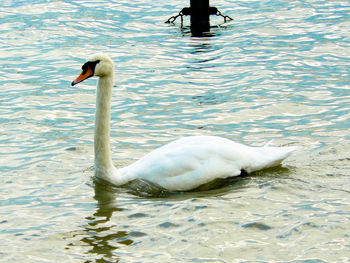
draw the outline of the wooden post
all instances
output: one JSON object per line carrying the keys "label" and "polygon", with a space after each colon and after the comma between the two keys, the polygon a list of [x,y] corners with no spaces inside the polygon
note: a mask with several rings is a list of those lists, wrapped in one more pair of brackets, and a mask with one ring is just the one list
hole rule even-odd
{"label": "wooden post", "polygon": [[202,36],[203,32],[208,32],[210,31],[209,12],[209,0],[190,0],[191,17],[190,22],[191,20],[191,31],[193,36]]}

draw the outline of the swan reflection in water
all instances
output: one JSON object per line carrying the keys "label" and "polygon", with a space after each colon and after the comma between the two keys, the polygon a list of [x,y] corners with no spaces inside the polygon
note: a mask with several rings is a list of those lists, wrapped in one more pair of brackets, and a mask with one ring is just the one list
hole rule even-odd
{"label": "swan reflection in water", "polygon": [[72,249],[75,247],[82,248],[86,251],[81,256],[90,260],[84,262],[94,262],[96,261],[91,259],[101,260],[95,262],[118,262],[119,258],[114,251],[122,246],[128,246],[134,243],[133,238],[137,234],[122,230],[118,230],[118,227],[110,221],[115,212],[121,212],[125,209],[118,206],[118,194],[120,194],[119,188],[114,188],[103,183],[97,181],[94,182],[95,194],[94,198],[96,199],[97,203],[95,212],[90,216],[85,217],[86,223],[81,229],[73,232],[68,239],[69,243],[67,244],[66,249]]}
{"label": "swan reflection in water", "polygon": [[[149,214],[145,214],[139,211],[135,211],[125,207],[130,207],[134,204],[141,205],[145,202],[152,202],[153,206],[159,203],[176,203],[186,199],[194,199],[205,196],[216,195],[221,195],[232,189],[233,180],[237,183],[237,187],[241,187],[251,179],[242,177],[232,179],[225,182],[220,182],[222,188],[203,191],[181,192],[170,192],[163,188],[143,180],[136,180],[122,187],[116,187],[104,181],[94,178],[92,185],[95,191],[94,198],[96,201],[96,209],[92,215],[85,217],[86,223],[80,230],[76,230],[69,234],[68,243],[65,249],[73,249],[76,247],[85,251],[83,256],[90,259],[84,262],[96,262],[90,260],[95,257],[102,262],[118,262],[119,258],[117,250],[124,246],[130,246],[144,237],[152,233],[154,229],[147,233],[127,228],[129,226],[117,225],[119,220],[113,220],[112,217],[118,217],[118,212],[122,217],[126,215],[129,220],[137,220],[143,217],[153,217]],[[206,186],[207,189],[219,186],[219,184],[211,184]],[[153,237],[147,237],[148,240]]]}
{"label": "swan reflection in water", "polygon": [[[258,188],[266,184],[267,181],[272,181],[281,176],[287,176],[290,172],[288,168],[284,168],[280,166],[251,174],[244,174],[240,176],[222,180],[217,180],[203,186],[199,189],[188,192],[172,192],[153,184],[143,180],[136,180],[122,187],[117,187],[107,182],[94,177],[91,185],[94,189],[94,198],[96,201],[96,208],[92,215],[85,217],[87,223],[82,226],[80,230],[75,231],[69,235],[67,249],[72,249],[76,247],[85,251],[84,256],[89,259],[84,262],[96,262],[94,261],[89,261],[93,258],[106,262],[118,262],[123,247],[136,245],[146,247],[156,238],[160,229],[165,235],[167,230],[163,227],[158,230],[157,226],[164,226],[169,222],[169,215],[167,211],[172,210],[171,207],[177,207],[178,209],[201,198],[206,198],[210,197],[219,198],[231,194],[230,199],[237,198],[243,198],[241,192],[248,187]],[[256,227],[262,225],[258,223],[245,226],[243,227]],[[145,224],[149,228],[144,228]],[[151,227],[152,224],[157,227]]]}

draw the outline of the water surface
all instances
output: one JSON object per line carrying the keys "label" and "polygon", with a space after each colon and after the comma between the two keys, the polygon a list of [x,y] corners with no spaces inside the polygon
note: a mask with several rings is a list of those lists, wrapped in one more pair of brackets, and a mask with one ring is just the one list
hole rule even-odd
{"label": "water surface", "polygon": [[[215,6],[236,20],[213,30],[211,37],[191,38],[187,28],[181,29],[179,23],[171,25],[163,23],[187,5],[187,1],[75,1],[1,1],[0,10],[0,166],[1,172],[0,183],[0,261],[7,262],[350,262],[350,190],[349,185],[350,151],[349,120],[350,6],[348,1],[211,1]],[[112,100],[112,140],[113,157],[117,167],[128,164],[155,148],[182,136],[206,134],[223,136],[248,145],[261,145],[273,139],[273,145],[299,145],[303,148],[286,160],[283,167],[264,171],[230,181],[222,187],[211,190],[151,197],[93,182],[93,128],[96,80],[91,79],[73,88],[69,84],[79,73],[81,66],[90,55],[97,52],[108,53],[116,63],[116,83]],[[219,17],[212,17],[212,24],[223,23]],[[185,27],[190,21],[185,17]]]}

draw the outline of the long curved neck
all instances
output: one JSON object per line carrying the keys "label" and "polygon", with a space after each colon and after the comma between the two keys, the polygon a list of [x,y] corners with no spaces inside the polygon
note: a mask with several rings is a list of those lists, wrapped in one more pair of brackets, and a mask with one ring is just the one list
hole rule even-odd
{"label": "long curved neck", "polygon": [[113,173],[113,169],[115,169],[112,163],[110,147],[110,124],[111,100],[113,84],[113,75],[106,76],[100,77],[98,81],[96,101],[95,128],[94,144],[95,158],[95,175],[100,177],[106,179]]}

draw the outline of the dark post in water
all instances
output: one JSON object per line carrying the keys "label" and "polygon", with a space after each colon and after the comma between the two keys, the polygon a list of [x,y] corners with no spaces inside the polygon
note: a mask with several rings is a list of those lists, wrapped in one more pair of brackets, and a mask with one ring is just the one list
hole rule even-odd
{"label": "dark post in water", "polygon": [[175,16],[170,17],[165,23],[174,23],[179,16],[181,19],[181,28],[183,25],[183,16],[191,16],[191,28],[192,36],[203,36],[203,32],[210,32],[210,24],[209,19],[210,15],[215,15],[223,17],[225,24],[229,20],[233,20],[231,17],[224,15],[215,7],[209,7],[209,0],[190,0],[190,7],[185,7]]}
{"label": "dark post in water", "polygon": [[209,12],[209,0],[190,0],[191,20],[190,18],[191,24],[191,31],[193,36],[201,36],[203,32],[208,32],[210,31]]}

